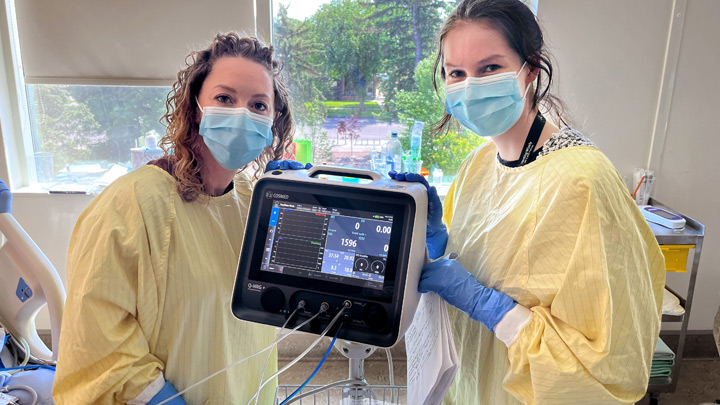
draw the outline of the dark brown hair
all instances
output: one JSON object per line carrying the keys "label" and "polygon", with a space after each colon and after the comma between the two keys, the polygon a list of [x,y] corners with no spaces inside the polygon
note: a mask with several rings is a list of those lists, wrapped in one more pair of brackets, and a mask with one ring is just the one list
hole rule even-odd
{"label": "dark brown hair", "polygon": [[[479,22],[488,24],[502,34],[508,44],[516,53],[522,62],[526,62],[530,66],[539,69],[536,86],[532,95],[532,110],[541,105],[558,124],[567,125],[568,121],[565,117],[565,105],[560,99],[550,93],[550,87],[552,83],[553,69],[551,58],[545,46],[542,31],[532,11],[519,0],[463,0],[448,17],[440,31],[437,38],[438,46],[438,53],[434,64],[433,81],[434,89],[438,92],[437,74],[439,69],[440,76],[444,81],[446,73],[443,67],[444,50],[443,43],[445,36],[460,22]],[[442,119],[435,124],[433,129],[437,133],[447,132],[452,116],[446,111]]]}
{"label": "dark brown hair", "polygon": [[225,34],[218,34],[207,49],[190,53],[185,60],[186,67],[177,74],[177,79],[167,97],[166,104],[167,111],[161,119],[166,126],[166,135],[160,140],[160,145],[166,153],[165,157],[169,162],[170,171],[178,181],[178,191],[184,201],[190,202],[207,195],[200,175],[203,164],[199,151],[204,142],[198,132],[196,99],[206,78],[217,60],[224,57],[242,57],[255,62],[265,67],[272,73],[274,96],[273,144],[267,147],[255,161],[248,164],[243,169],[256,165],[255,177],[259,176],[269,160],[281,159],[292,141],[294,127],[289,94],[281,74],[282,64],[273,58],[273,47],[264,44],[254,37],[242,37],[232,32]]}

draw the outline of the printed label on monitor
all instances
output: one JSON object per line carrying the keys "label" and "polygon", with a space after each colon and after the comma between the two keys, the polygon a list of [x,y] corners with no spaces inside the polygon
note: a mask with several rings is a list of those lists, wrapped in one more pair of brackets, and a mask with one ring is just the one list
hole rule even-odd
{"label": "printed label on monitor", "polygon": [[261,270],[309,278],[313,278],[378,289],[382,289],[383,285],[393,220],[392,215],[380,215],[370,212],[347,209],[341,209],[284,201],[274,200],[270,217],[267,237],[264,248]]}

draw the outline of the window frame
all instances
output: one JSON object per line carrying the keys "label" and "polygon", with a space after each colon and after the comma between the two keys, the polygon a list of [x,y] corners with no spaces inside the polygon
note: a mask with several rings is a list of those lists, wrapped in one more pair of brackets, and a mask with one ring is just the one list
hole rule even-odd
{"label": "window frame", "polygon": [[[0,69],[0,155],[0,177],[14,193],[48,194],[47,190],[40,190],[37,186],[37,175],[34,161],[31,161],[34,154],[34,138],[38,132],[32,130],[31,110],[28,101],[28,88],[25,82],[19,44],[14,0],[3,0],[0,4],[0,53],[3,59]],[[272,0],[253,0],[253,9],[255,16],[255,25],[254,34],[270,43],[272,38]]]}
{"label": "window frame", "polygon": [[1,34],[0,52],[3,57],[3,65],[0,69],[0,86],[2,97],[0,104],[0,123],[2,127],[2,145],[3,159],[0,160],[0,175],[13,191],[29,186],[36,176],[34,164],[29,166],[28,157],[33,155],[32,132],[30,128],[29,111],[25,86],[14,15],[14,4],[12,0],[3,0],[0,10],[0,26]]}

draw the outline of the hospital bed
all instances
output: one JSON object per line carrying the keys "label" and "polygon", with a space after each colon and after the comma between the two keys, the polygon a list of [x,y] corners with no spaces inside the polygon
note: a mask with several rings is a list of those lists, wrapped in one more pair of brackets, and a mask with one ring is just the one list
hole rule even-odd
{"label": "hospital bed", "polygon": [[[28,401],[19,403],[52,403],[49,394],[52,387],[52,374],[47,376],[48,370],[52,371],[57,359],[57,353],[63,309],[66,296],[62,281],[54,267],[15,219],[12,215],[12,194],[4,182],[0,180],[0,256],[0,327],[9,335],[8,339],[3,332],[0,338],[5,344],[0,348],[0,373],[4,374],[0,380],[0,387],[5,386],[10,371],[17,377],[21,371],[29,385],[40,384],[42,389],[38,389],[33,402]],[[49,312],[51,332],[51,350],[39,337],[35,321],[38,314],[46,304]],[[38,370],[46,372],[43,378],[28,377],[29,373]],[[5,351],[6,345],[14,349]],[[9,351],[15,352],[13,356],[8,356]],[[9,391],[10,395],[15,395],[14,391]]]}

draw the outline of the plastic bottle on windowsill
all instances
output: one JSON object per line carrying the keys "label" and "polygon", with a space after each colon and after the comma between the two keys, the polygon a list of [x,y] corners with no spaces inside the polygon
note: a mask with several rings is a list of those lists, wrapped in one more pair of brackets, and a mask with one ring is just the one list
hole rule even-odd
{"label": "plastic bottle on windowsill", "polygon": [[386,163],[386,171],[388,172],[394,170],[398,172],[402,171],[402,159],[403,151],[402,146],[398,138],[398,132],[394,130],[391,134],[391,138],[387,145],[385,149]]}

